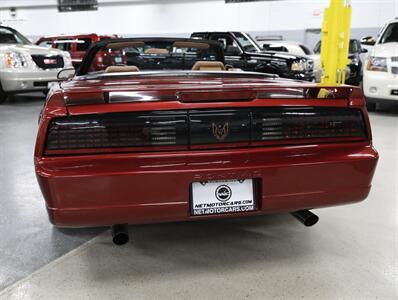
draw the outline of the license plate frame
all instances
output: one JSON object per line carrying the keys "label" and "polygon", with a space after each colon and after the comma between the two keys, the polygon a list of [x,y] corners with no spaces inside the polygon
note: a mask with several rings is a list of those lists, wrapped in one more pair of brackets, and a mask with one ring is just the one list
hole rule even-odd
{"label": "license plate frame", "polygon": [[[214,180],[202,182],[193,182],[190,186],[190,212],[191,216],[203,216],[220,215],[240,213],[251,213],[258,210],[257,203],[256,179],[235,179],[233,180]],[[232,195],[228,196],[228,190],[225,186],[229,187]]]}

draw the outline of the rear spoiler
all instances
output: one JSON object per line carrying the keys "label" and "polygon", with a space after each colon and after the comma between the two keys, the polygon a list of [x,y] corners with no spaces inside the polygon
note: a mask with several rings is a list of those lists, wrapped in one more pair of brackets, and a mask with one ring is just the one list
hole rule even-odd
{"label": "rear spoiler", "polygon": [[[165,90],[155,91],[128,91],[112,91],[90,92],[69,93],[65,95],[64,100],[66,106],[114,103],[156,102],[171,101],[177,101],[185,103],[200,102],[212,102],[251,101],[257,99],[308,99],[337,99],[350,101],[350,105],[363,105],[364,99],[362,92],[359,88],[348,86],[333,87],[331,86],[317,86],[315,87],[274,87],[255,89],[251,90],[245,89],[208,89],[196,91],[169,91]],[[357,104],[351,103],[353,100]]]}

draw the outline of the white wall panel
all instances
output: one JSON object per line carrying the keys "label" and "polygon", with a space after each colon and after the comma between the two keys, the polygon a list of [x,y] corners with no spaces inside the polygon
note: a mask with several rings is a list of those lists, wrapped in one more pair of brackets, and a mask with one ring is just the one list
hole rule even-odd
{"label": "white wall panel", "polygon": [[[167,34],[182,35],[193,31],[206,30],[242,30],[252,32],[303,30],[307,28],[320,28],[322,21],[322,14],[317,17],[316,12],[321,11],[329,4],[329,0],[293,0],[265,2],[254,2],[235,4],[225,4],[223,0],[99,0],[99,11],[58,13],[55,0],[44,0],[40,1],[28,0],[1,0],[0,5],[0,19],[29,36],[37,36],[50,34],[92,32],[105,33],[115,33],[125,35],[163,35]],[[379,28],[387,21],[398,15],[398,0],[352,0],[353,16],[352,28]],[[17,16],[13,19],[9,13],[8,6],[21,7],[17,9]]]}

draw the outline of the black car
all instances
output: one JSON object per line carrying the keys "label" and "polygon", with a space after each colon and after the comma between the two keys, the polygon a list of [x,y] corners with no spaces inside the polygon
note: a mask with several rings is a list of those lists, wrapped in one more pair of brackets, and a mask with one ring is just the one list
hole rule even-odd
{"label": "black car", "polygon": [[[351,85],[359,86],[362,80],[363,70],[362,68],[363,64],[361,57],[361,54],[368,52],[367,49],[362,48],[359,40],[355,39],[350,39],[349,50],[349,65],[348,63],[349,71],[347,75],[345,83]],[[320,54],[321,50],[321,41],[319,41],[315,47],[314,50],[315,53]]]}
{"label": "black car", "polygon": [[295,55],[268,51],[263,51],[260,47],[250,35],[242,32],[196,32],[191,35],[191,38],[212,40],[220,43],[224,49],[225,60],[226,64],[231,65],[235,68],[241,69],[245,71],[251,71],[275,74],[279,75],[280,77],[301,80],[314,81],[313,66],[313,61],[307,58]]}

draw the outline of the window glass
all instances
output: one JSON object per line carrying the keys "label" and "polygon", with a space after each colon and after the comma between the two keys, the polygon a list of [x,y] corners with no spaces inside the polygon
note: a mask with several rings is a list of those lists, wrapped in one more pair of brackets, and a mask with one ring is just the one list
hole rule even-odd
{"label": "window glass", "polygon": [[231,36],[227,35],[217,34],[213,34],[215,35],[211,35],[210,39],[219,43],[223,49],[226,56],[231,56],[238,55],[236,54],[243,52],[238,44]]}
{"label": "window glass", "polygon": [[0,27],[0,44],[31,44],[31,42],[25,37],[21,34],[15,30],[8,28],[4,27]]}
{"label": "window glass", "polygon": [[234,34],[237,39],[239,43],[243,48],[244,51],[249,52],[255,52],[260,51],[260,48],[248,34],[243,34],[239,32],[234,32]]}
{"label": "window glass", "polygon": [[320,54],[321,50],[321,41],[319,41],[316,45],[314,49],[314,53],[319,54]]}
{"label": "window glass", "polygon": [[359,52],[359,47],[360,47],[358,42],[355,40],[350,40],[349,51],[349,53],[355,53]]}
{"label": "window glass", "polygon": [[389,25],[388,26],[382,35],[382,36],[380,39],[380,44],[395,42],[398,42],[398,23],[393,23]]}
{"label": "window glass", "polygon": [[61,39],[54,41],[56,48],[65,51],[71,51],[71,48],[73,40],[69,39]]}
{"label": "window glass", "polygon": [[91,44],[92,43],[90,38],[78,38],[80,39],[76,39],[76,51],[87,51]]}
{"label": "window glass", "polygon": [[194,33],[196,34],[192,34],[191,37],[191,38],[196,39],[205,39],[206,35],[205,33]]}
{"label": "window glass", "polygon": [[45,40],[41,41],[39,44],[38,42],[38,46],[49,48],[53,47],[52,46],[52,41],[50,40]]}

